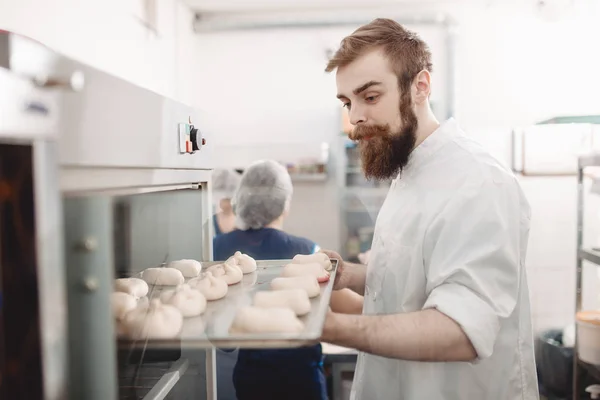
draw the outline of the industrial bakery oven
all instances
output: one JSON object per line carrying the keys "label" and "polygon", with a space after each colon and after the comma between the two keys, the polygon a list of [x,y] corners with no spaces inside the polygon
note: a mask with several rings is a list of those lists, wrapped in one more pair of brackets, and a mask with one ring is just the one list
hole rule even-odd
{"label": "industrial bakery oven", "polygon": [[[2,265],[2,367],[0,383],[2,398],[25,398],[107,400],[119,398],[161,399],[180,390],[176,398],[213,398],[215,389],[214,349],[152,352],[152,346],[125,348],[116,340],[114,319],[108,304],[114,278],[131,276],[148,267],[159,266],[169,261],[184,258],[208,261],[212,256],[212,236],[210,183],[212,159],[210,139],[203,116],[191,108],[64,57],[31,40],[3,31],[0,36],[0,197]],[[176,385],[186,374],[191,376],[186,384]]]}

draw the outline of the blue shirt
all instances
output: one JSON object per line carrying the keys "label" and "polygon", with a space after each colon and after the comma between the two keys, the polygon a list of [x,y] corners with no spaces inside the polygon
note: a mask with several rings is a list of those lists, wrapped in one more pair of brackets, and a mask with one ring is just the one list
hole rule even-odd
{"label": "blue shirt", "polygon": [[[250,350],[244,349],[239,351],[233,374],[233,381],[238,400],[279,398],[292,399],[315,400],[326,399],[326,386],[322,366],[322,350],[320,345],[296,349]],[[269,228],[256,229],[237,230],[215,237],[213,241],[214,260],[226,260],[238,250],[258,260],[292,259],[296,254],[313,254],[320,248],[313,241],[288,234],[280,230]],[[219,399],[227,390],[228,379],[225,371],[228,354],[220,351],[217,356],[217,371]]]}
{"label": "blue shirt", "polygon": [[218,236],[222,234],[223,233],[220,228],[218,223],[218,219],[217,214],[214,214],[213,217],[214,232],[214,236]]}
{"label": "blue shirt", "polygon": [[291,259],[297,254],[312,254],[318,251],[318,246],[314,242],[304,238],[291,235],[277,229],[269,228],[264,228],[256,230],[252,229],[248,230],[235,230],[225,234],[221,234],[214,238],[213,243],[214,260],[225,260],[231,256],[237,251],[247,254],[253,258],[259,260]]}

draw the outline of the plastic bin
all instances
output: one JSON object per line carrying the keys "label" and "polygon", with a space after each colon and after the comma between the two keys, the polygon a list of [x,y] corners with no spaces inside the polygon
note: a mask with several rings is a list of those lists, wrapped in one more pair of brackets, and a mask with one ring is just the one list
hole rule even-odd
{"label": "plastic bin", "polygon": [[573,360],[573,356],[574,352],[573,348],[567,348],[562,345],[562,330],[552,329],[543,332],[538,338],[536,342],[536,361],[540,386],[543,388],[547,396],[560,397],[566,398],[572,394]]}
{"label": "plastic bin", "polygon": [[[570,347],[564,347],[562,341],[562,330],[554,329],[550,329],[542,333],[536,340],[536,360],[539,384],[540,386],[540,394],[544,395],[548,400],[572,399],[573,369],[573,365],[574,349]],[[596,383],[587,371],[581,368],[579,370],[580,387],[583,389],[579,399],[589,399],[589,393],[585,393],[585,388],[590,385]]]}

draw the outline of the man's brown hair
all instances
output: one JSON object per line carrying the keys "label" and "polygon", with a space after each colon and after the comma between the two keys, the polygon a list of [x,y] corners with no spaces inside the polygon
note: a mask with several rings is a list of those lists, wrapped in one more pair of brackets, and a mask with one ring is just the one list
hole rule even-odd
{"label": "man's brown hair", "polygon": [[410,85],[419,72],[423,70],[432,71],[431,53],[427,44],[415,33],[408,30],[398,23],[390,19],[378,18],[356,30],[341,41],[340,47],[329,61],[325,70],[330,73],[337,68],[346,66],[366,52],[379,47],[389,59],[392,68],[398,77],[398,82],[402,96],[406,95],[410,96]]}

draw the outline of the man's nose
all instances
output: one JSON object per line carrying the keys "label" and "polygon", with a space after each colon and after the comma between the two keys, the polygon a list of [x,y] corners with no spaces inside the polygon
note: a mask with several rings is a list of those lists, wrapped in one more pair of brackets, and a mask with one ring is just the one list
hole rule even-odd
{"label": "man's nose", "polygon": [[349,120],[351,124],[356,126],[357,125],[366,122],[367,119],[363,108],[359,107],[352,107],[352,108],[349,112]]}

